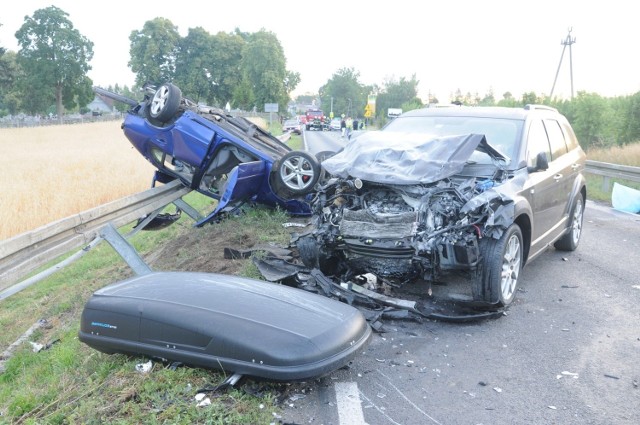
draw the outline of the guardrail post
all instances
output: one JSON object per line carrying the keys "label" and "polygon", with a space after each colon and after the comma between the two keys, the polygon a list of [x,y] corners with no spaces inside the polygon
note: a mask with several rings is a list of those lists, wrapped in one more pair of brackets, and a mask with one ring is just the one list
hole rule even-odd
{"label": "guardrail post", "polygon": [[125,261],[137,275],[144,275],[152,272],[151,268],[147,265],[134,248],[122,237],[111,223],[109,223],[101,229],[100,236],[110,244],[114,249]]}
{"label": "guardrail post", "polygon": [[608,193],[610,190],[611,185],[610,182],[610,177],[608,176],[603,176],[603,181],[602,188],[603,192]]}

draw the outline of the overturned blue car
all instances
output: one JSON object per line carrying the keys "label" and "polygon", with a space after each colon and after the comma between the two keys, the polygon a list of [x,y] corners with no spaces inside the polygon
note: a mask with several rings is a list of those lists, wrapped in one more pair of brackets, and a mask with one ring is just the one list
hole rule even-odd
{"label": "overturned blue car", "polygon": [[153,181],[163,183],[178,179],[187,187],[218,200],[216,208],[206,217],[198,221],[197,225],[208,223],[222,213],[229,213],[248,201],[279,207],[294,215],[310,215],[310,208],[305,198],[313,189],[320,175],[320,166],[314,157],[303,151],[295,151],[266,131],[244,118],[231,116],[222,109],[198,104],[182,96],[181,90],[169,82],[158,87],[146,86],[143,101],[138,101],[94,86],[95,93],[130,105],[122,127],[125,135],[135,148],[157,168]]}

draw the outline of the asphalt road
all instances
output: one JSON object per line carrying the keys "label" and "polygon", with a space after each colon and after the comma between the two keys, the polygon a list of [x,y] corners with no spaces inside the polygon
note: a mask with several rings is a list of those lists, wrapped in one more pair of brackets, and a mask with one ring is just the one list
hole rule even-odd
{"label": "asphalt road", "polygon": [[306,150],[313,154],[324,151],[332,151],[334,152],[344,147],[347,141],[346,137],[341,139],[341,132],[337,131],[303,131],[303,137]]}
{"label": "asphalt road", "polygon": [[[317,381],[297,384],[281,420],[286,423],[337,424],[630,424],[640,424],[640,256],[640,217],[622,213],[588,202],[580,247],[572,254],[551,249],[525,267],[516,299],[503,317],[472,323],[385,321],[386,332],[375,334],[369,346],[350,366]],[[307,133],[306,144],[312,152],[332,149],[318,141],[330,137],[340,143],[339,133]]]}

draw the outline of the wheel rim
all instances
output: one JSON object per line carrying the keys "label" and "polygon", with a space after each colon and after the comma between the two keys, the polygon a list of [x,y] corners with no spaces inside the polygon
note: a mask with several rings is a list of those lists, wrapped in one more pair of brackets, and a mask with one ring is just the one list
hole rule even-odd
{"label": "wheel rim", "polygon": [[150,108],[152,114],[157,115],[162,111],[166,104],[169,95],[169,91],[167,86],[161,86],[154,95]]}
{"label": "wheel rim", "polygon": [[521,252],[521,247],[520,240],[517,235],[513,234],[508,240],[503,259],[501,278],[501,288],[503,300],[510,300],[514,295],[517,283],[518,276],[520,272]]}
{"label": "wheel rim", "polygon": [[575,245],[579,242],[583,220],[583,211],[582,200],[578,199],[575,206],[573,215],[572,220],[572,231],[571,229],[573,242]]}
{"label": "wheel rim", "polygon": [[310,161],[301,156],[292,156],[283,162],[280,168],[280,173],[283,183],[290,189],[296,190],[298,191],[306,189],[312,184],[314,175],[313,167]]}

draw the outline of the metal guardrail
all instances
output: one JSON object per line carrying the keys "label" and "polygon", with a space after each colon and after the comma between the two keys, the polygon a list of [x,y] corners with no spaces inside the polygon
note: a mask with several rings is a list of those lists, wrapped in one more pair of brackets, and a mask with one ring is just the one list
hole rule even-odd
{"label": "metal guardrail", "polygon": [[[0,293],[9,286],[39,267],[56,258],[76,248],[87,245],[98,237],[101,229],[108,223],[117,228],[155,211],[175,201],[190,192],[178,179],[165,185],[157,187],[108,203],[21,234],[0,243]],[[290,132],[277,137],[286,144],[290,137]],[[182,203],[184,211],[189,205]],[[191,213],[197,215],[196,210]]]}
{"label": "metal guardrail", "polygon": [[[127,224],[168,204],[187,194],[190,190],[177,181],[108,203],[11,238],[0,243],[0,291],[42,265],[71,250],[90,243],[98,235],[101,228],[110,221],[116,227]],[[585,172],[603,176],[603,190],[609,191],[611,178],[617,178],[636,182],[640,182],[640,167],[627,166],[587,160]],[[279,136],[284,142],[289,138],[290,134]]]}
{"label": "metal guardrail", "polygon": [[87,244],[97,237],[101,228],[109,222],[118,227],[134,221],[140,217],[153,212],[169,204],[187,194],[191,190],[176,180],[165,185],[147,190],[94,208],[49,224],[28,232],[16,236],[0,243],[0,291],[44,264],[71,250]]}
{"label": "metal guardrail", "polygon": [[611,179],[614,178],[627,180],[636,182],[640,182],[640,167],[628,166],[608,163],[589,160],[587,160],[585,172],[592,174],[603,176],[603,183],[602,190],[605,192],[609,192],[611,188]]}

